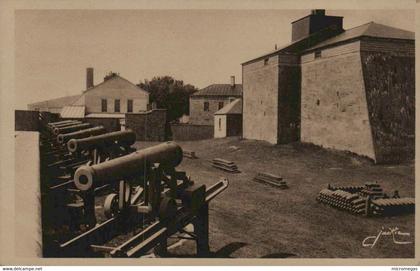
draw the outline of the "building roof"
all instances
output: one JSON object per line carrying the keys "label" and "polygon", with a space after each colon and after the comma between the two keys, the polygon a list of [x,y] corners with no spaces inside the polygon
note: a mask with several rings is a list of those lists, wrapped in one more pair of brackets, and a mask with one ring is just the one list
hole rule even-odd
{"label": "building roof", "polygon": [[138,85],[134,84],[128,80],[122,77],[119,74],[113,73],[112,74],[105,77],[107,79],[105,80],[104,78],[104,81],[94,86],[83,91],[83,94],[97,88],[98,87],[111,81],[112,80],[121,80],[125,81],[135,87],[141,91],[148,93],[147,91],[139,87]]}
{"label": "building roof", "polygon": [[333,45],[334,44],[350,40],[357,38],[364,37],[384,38],[393,39],[414,40],[415,34],[414,32],[409,31],[380,24],[374,22],[370,22],[347,30],[338,35],[324,41],[306,50],[309,51],[319,48]]}
{"label": "building roof", "polygon": [[117,119],[125,118],[125,113],[91,113],[87,115],[86,114],[85,118],[119,118]]}
{"label": "building roof", "polygon": [[[81,111],[80,107],[78,112],[76,109],[77,108],[81,105],[79,101],[83,98],[86,93],[97,88],[98,87],[114,80],[121,80],[126,82],[133,86],[140,91],[146,92],[148,95],[148,92],[139,87],[128,80],[122,77],[117,74],[108,75],[108,79],[86,90],[84,90],[82,94],[76,95],[67,96],[63,97],[39,102],[30,104],[27,105],[31,109],[36,107],[43,108],[61,108],[68,107],[64,113],[65,114],[76,114],[76,110],[79,114]],[[69,118],[76,118],[74,117],[66,117]]]}
{"label": "building roof", "polygon": [[64,106],[62,109],[60,114],[61,118],[84,118],[85,114],[85,106]]}
{"label": "building roof", "polygon": [[80,94],[78,95],[74,95],[62,97],[54,99],[48,100],[43,101],[30,104],[28,104],[28,106],[33,107],[40,107],[57,108],[61,108],[70,104],[71,104],[77,100],[83,95]]}
{"label": "building roof", "polygon": [[241,97],[242,95],[242,84],[235,84],[233,88],[231,84],[212,84],[200,90],[199,90],[192,95],[193,97],[202,96],[214,96]]}
{"label": "building roof", "polygon": [[307,48],[313,46],[321,41],[328,39],[339,34],[345,30],[339,29],[330,28],[327,28],[311,34],[307,36],[284,45],[277,49],[275,49],[268,53],[264,54],[252,59],[242,63],[244,65],[250,63],[269,57],[276,55],[280,53],[291,54],[296,54],[301,52]]}
{"label": "building roof", "polygon": [[[302,47],[305,51],[308,51],[332,45],[338,43],[358,38],[365,37],[386,38],[393,39],[414,40],[414,32],[396,28],[384,25],[373,22],[369,22],[360,26],[337,32],[329,31],[330,37],[325,38],[323,41],[317,42],[315,37],[320,33],[314,33],[309,36],[283,46],[277,49],[242,63],[242,65],[246,64],[271,56],[275,55],[281,52],[292,52]],[[307,45],[314,42],[316,43],[308,46]],[[328,32],[323,33],[328,35]],[[304,49],[305,45],[307,49]]]}
{"label": "building roof", "polygon": [[242,114],[242,104],[241,99],[235,99],[234,101],[228,104],[213,114],[217,115],[236,114]]}

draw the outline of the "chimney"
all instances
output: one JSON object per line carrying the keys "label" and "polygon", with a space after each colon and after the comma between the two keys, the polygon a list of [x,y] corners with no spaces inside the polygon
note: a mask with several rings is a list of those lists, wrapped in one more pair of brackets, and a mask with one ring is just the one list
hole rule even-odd
{"label": "chimney", "polygon": [[231,76],[230,78],[231,80],[231,87],[235,87],[235,76]]}
{"label": "chimney", "polygon": [[111,71],[104,77],[104,81],[106,81],[120,74],[118,73],[116,73]]}
{"label": "chimney", "polygon": [[325,16],[325,9],[313,9],[315,10],[311,10],[311,14],[314,15],[318,15]]}
{"label": "chimney", "polygon": [[94,68],[90,67],[86,69],[86,89],[92,88],[94,85],[93,69]]}
{"label": "chimney", "polygon": [[292,22],[292,42],[306,38],[312,34],[320,32],[324,30],[331,32],[339,32],[343,31],[343,17],[337,16],[330,16],[326,15],[324,9],[314,9],[316,10],[311,10],[311,14]]}

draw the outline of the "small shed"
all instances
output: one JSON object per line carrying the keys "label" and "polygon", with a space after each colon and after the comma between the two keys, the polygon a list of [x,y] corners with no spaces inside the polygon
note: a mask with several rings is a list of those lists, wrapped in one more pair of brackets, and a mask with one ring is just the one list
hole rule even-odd
{"label": "small shed", "polygon": [[214,138],[220,138],[232,136],[238,136],[242,134],[242,99],[237,99],[232,102],[228,104],[214,114]]}

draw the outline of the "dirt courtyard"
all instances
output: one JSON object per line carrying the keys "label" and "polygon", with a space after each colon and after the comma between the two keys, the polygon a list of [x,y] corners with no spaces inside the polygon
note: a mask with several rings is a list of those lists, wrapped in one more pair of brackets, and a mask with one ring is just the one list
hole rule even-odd
{"label": "dirt courtyard", "polygon": [[[195,151],[198,159],[185,158],[177,170],[184,170],[196,183],[203,183],[209,186],[218,181],[219,177],[228,177],[229,187],[210,203],[210,248],[214,257],[253,258],[284,258],[288,257],[309,258],[409,258],[414,257],[414,214],[380,218],[370,218],[350,214],[319,203],[315,200],[319,191],[329,184],[347,184],[362,185],[369,181],[377,181],[388,195],[392,195],[394,190],[398,190],[401,197],[414,197],[414,163],[395,165],[374,165],[371,161],[351,154],[298,144],[273,145],[259,141],[243,140],[236,138],[227,138],[187,142],[178,142],[184,150]],[[394,243],[391,236],[382,236],[373,248],[363,247],[362,240],[369,236],[376,236],[383,227],[386,231],[391,227],[398,227],[401,232],[409,233],[410,244],[401,245]],[[281,176],[287,183],[290,189],[281,190],[252,180],[257,172],[267,172]],[[216,157],[234,161],[242,173],[231,174],[212,167],[210,161]],[[170,251],[175,257],[194,257],[195,245],[193,241],[186,241]],[[137,149],[157,144],[157,142],[136,142]]]}

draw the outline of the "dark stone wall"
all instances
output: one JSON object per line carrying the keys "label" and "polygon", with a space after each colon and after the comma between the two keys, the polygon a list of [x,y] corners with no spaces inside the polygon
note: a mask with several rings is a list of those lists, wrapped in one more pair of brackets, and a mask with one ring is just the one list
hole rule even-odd
{"label": "dark stone wall", "polygon": [[[396,162],[414,158],[415,128],[415,57],[410,53],[398,52],[398,50],[394,50],[387,52],[377,49],[395,46],[395,44],[382,43],[380,48],[375,41],[375,47],[371,46],[372,50],[369,50],[369,41],[365,41],[364,47],[366,50],[361,52],[362,67],[370,122],[372,130],[372,135],[377,162],[381,163]],[[404,48],[408,45],[404,43]]]}
{"label": "dark stone wall", "polygon": [[126,128],[131,129],[135,132],[138,141],[165,141],[166,139],[165,126],[166,128],[166,110],[162,109],[157,109],[142,113],[126,113]]}
{"label": "dark stone wall", "polygon": [[204,125],[182,124],[171,124],[172,138],[175,141],[184,141],[197,140],[208,139],[213,138],[214,134],[214,126],[212,125]]}
{"label": "dark stone wall", "polygon": [[39,131],[40,122],[39,121],[39,112],[37,111],[17,110],[15,110],[15,131]]}
{"label": "dark stone wall", "polygon": [[80,119],[84,122],[86,122],[92,124],[92,126],[100,126],[100,125],[104,126],[107,131],[107,132],[120,131],[121,129],[121,127],[120,122],[118,118],[83,118],[85,119]]}
{"label": "dark stone wall", "polygon": [[301,85],[300,87],[301,71],[300,67],[296,61],[296,65],[285,64],[279,63],[279,73],[278,86],[279,90],[278,101],[279,108],[278,109],[278,143],[288,143],[298,141],[300,137],[300,119]]}
{"label": "dark stone wall", "polygon": [[226,127],[227,131],[226,132],[226,136],[238,136],[242,135],[242,115],[240,114],[228,114],[227,117],[227,123]]}

